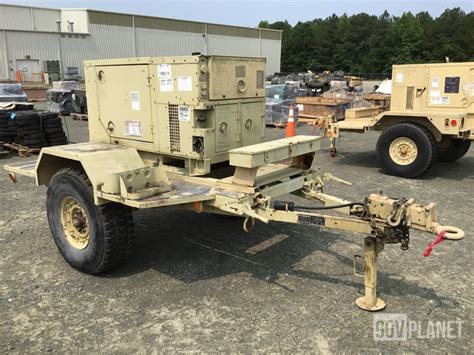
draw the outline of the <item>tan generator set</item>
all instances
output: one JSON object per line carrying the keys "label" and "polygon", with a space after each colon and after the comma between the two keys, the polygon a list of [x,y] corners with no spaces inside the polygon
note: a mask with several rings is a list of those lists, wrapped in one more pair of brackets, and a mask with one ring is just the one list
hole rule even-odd
{"label": "tan generator set", "polygon": [[88,103],[90,140],[95,142],[112,143],[135,148],[143,152],[159,153],[161,163],[186,168],[190,175],[202,175],[210,172],[210,165],[228,160],[231,149],[263,142],[264,138],[264,101],[265,96],[264,81],[265,58],[253,58],[193,55],[194,56],[140,58],[90,61],[85,62],[85,74]]}

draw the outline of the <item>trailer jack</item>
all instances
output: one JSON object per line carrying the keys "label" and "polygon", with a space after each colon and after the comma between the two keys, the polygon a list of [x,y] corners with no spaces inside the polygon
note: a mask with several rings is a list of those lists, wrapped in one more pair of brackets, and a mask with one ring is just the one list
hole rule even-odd
{"label": "trailer jack", "polygon": [[382,239],[370,236],[365,238],[364,243],[364,252],[363,256],[364,268],[364,277],[365,295],[356,299],[355,303],[360,308],[367,311],[376,311],[383,310],[386,305],[382,299],[377,297],[377,258],[379,253],[383,250],[384,246]]}

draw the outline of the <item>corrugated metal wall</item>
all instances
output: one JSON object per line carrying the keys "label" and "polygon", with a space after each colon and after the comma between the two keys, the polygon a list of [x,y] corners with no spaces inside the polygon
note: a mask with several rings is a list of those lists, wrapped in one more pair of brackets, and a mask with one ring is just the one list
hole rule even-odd
{"label": "corrugated metal wall", "polygon": [[[6,45],[8,57],[8,68],[3,68],[0,72],[8,72],[8,78],[2,77],[5,79],[15,80],[16,60],[20,59],[24,59],[28,57],[34,60],[39,60],[39,68],[42,70],[43,61],[48,60],[57,60],[59,57],[59,44],[58,34],[51,33],[12,32],[5,30],[6,38]],[[2,68],[6,65],[2,62]]]}
{"label": "corrugated metal wall", "polygon": [[259,39],[251,38],[246,38],[226,36],[210,34],[206,37],[208,37],[208,54],[231,55],[254,56],[259,56]]}
{"label": "corrugated metal wall", "polygon": [[60,20],[61,12],[54,10],[44,9],[32,8],[33,17],[33,21],[35,30],[40,31],[57,31],[57,26],[56,21]]}
{"label": "corrugated metal wall", "polygon": [[261,52],[259,56],[267,58],[267,69],[266,67],[267,74],[272,74],[280,71],[281,61],[281,41],[279,40],[262,39],[260,47],[261,47]]}
{"label": "corrugated metal wall", "polygon": [[89,25],[90,38],[93,48],[93,52],[87,53],[92,57],[88,59],[105,58],[115,58],[132,57],[134,56],[133,41],[134,33],[133,28],[120,26],[98,25],[93,25]]}
{"label": "corrugated metal wall", "polygon": [[8,78],[9,76],[8,69],[8,62],[6,46],[6,31],[4,30],[0,32],[0,78]]}
{"label": "corrugated metal wall", "polygon": [[[56,21],[60,18],[60,10],[0,5],[0,30],[6,28],[0,34],[0,80],[15,80],[16,61],[28,57],[39,61],[40,70],[44,70],[44,60],[60,60],[63,71],[70,66],[79,67],[80,75],[83,76],[83,60],[144,56],[189,55],[193,52],[200,52],[204,54],[217,55],[261,56],[267,58],[267,73],[272,73],[280,70],[280,56],[281,48],[280,33],[257,29],[199,23],[194,22],[98,12],[89,12],[88,34],[80,33],[58,33]],[[32,31],[34,26],[37,31]]]}
{"label": "corrugated metal wall", "polygon": [[57,28],[56,21],[60,19],[60,10],[52,9],[46,9],[31,7],[11,5],[4,4],[0,4],[0,29],[26,30],[47,31],[56,31]]}
{"label": "corrugated metal wall", "polygon": [[182,32],[178,32],[162,30],[158,30],[141,28],[136,28],[136,40],[137,56],[160,56],[183,55],[189,55],[193,52],[205,53],[205,39],[200,33]]}

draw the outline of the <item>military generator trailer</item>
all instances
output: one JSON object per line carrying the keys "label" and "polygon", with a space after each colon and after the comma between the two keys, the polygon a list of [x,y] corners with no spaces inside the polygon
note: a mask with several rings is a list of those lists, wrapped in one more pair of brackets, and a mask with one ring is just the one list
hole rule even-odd
{"label": "military generator trailer", "polygon": [[387,174],[410,178],[415,178],[425,173],[435,161],[451,162],[463,157],[468,151],[474,136],[474,62],[457,63],[406,65],[394,65],[392,73],[392,89],[390,110],[371,117],[359,117],[357,110],[348,110],[344,121],[328,123],[327,136],[331,139],[330,152],[332,156],[336,153],[335,140],[344,132],[364,133],[370,131],[381,131],[376,147],[377,156]]}
{"label": "military generator trailer", "polygon": [[[73,267],[85,273],[96,275],[112,270],[125,261],[130,253],[134,238],[132,209],[176,206],[199,213],[214,213],[242,218],[243,230],[250,231],[256,221],[302,224],[357,233],[365,236],[363,253],[365,295],[355,301],[360,308],[371,311],[383,309],[386,305],[377,295],[377,256],[387,244],[399,243],[404,250],[408,249],[410,229],[436,234],[455,241],[464,237],[464,232],[456,227],[444,226],[439,223],[435,204],[421,205],[410,199],[395,199],[379,194],[373,194],[359,202],[351,202],[323,193],[324,182],[331,180],[348,183],[329,174],[321,174],[311,168],[315,152],[320,146],[320,136],[299,136],[258,143],[263,137],[263,92],[260,88],[260,73],[264,63],[261,59],[222,57],[191,56],[168,58],[136,58],[124,60],[86,62],[86,79],[89,107],[90,142],[44,148],[36,161],[5,166],[14,182],[19,174],[34,178],[37,185],[47,185],[47,218],[53,238],[63,258]],[[318,202],[319,206],[306,207],[279,200],[284,194],[292,194]],[[204,149],[195,150],[195,137],[201,137]],[[248,130],[244,122],[250,122],[257,130]],[[179,80],[191,81],[191,86],[179,84]],[[178,137],[180,151],[172,148]],[[331,210],[337,214],[323,214],[323,210]],[[109,90],[101,91],[105,81]],[[163,76],[171,82],[162,82]]]}

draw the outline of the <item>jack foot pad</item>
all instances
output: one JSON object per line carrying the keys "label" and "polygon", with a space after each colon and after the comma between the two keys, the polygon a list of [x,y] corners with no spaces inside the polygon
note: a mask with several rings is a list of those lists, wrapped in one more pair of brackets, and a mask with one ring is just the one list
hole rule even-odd
{"label": "jack foot pad", "polygon": [[355,304],[360,308],[367,311],[378,311],[383,310],[386,306],[385,302],[381,299],[377,298],[375,305],[367,305],[365,299],[365,295],[361,297],[357,298]]}

